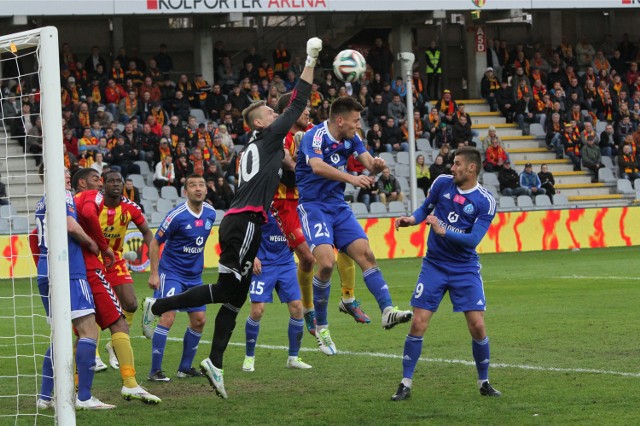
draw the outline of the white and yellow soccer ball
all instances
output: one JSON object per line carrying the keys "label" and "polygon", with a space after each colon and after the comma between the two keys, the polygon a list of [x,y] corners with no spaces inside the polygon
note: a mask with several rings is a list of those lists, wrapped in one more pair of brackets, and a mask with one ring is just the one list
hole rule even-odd
{"label": "white and yellow soccer ball", "polygon": [[358,80],[366,71],[366,61],[362,54],[355,50],[346,49],[337,54],[333,62],[333,69],[334,73],[338,79],[344,82],[352,82]]}

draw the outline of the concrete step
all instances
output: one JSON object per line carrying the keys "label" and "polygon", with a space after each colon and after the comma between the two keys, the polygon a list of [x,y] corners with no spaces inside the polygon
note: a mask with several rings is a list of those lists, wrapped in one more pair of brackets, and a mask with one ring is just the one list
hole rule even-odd
{"label": "concrete step", "polygon": [[4,158],[0,158],[0,169],[6,173],[14,171],[23,171],[28,170],[33,171],[37,171],[37,167],[34,158],[30,155],[25,156]]}
{"label": "concrete step", "polygon": [[11,142],[7,143],[3,143],[0,139],[0,158],[13,157],[19,157],[24,155],[22,147],[16,143]]}
{"label": "concrete step", "polygon": [[472,114],[470,114],[473,127],[482,124],[496,125],[497,124],[506,124],[506,118],[502,116],[479,116]]}
{"label": "concrete step", "polygon": [[603,195],[605,196],[610,195],[616,191],[614,186],[601,183],[595,183],[593,184],[590,183],[586,184],[556,184],[555,187],[557,192],[568,197],[568,198],[576,196],[598,196]]}
{"label": "concrete step", "polygon": [[3,174],[2,181],[8,184],[23,184],[32,185],[30,184],[38,185],[42,183],[39,175],[36,170],[26,172],[26,174],[24,170],[14,171],[7,175]]}
{"label": "concrete step", "polygon": [[24,183],[16,183],[6,184],[8,196],[12,199],[16,197],[33,196],[37,196],[41,197],[44,193],[44,185],[40,183],[38,184],[28,184]]}
{"label": "concrete step", "polygon": [[556,182],[556,185],[571,184],[590,184],[592,176],[588,172],[582,171],[576,172],[570,171],[572,172],[553,172],[554,178]]}
{"label": "concrete step", "polygon": [[541,148],[541,144],[544,144],[544,142],[540,140],[536,139],[512,140],[507,140],[503,139],[503,143],[506,149],[510,155],[513,150],[522,149],[534,149]]}
{"label": "concrete step", "polygon": [[555,154],[551,153],[545,148],[515,148],[508,151],[510,159],[513,162],[524,161],[543,160],[555,159]]}
{"label": "concrete step", "polygon": [[524,169],[524,165],[528,162],[532,163],[535,170],[539,170],[541,164],[548,164],[551,172],[555,175],[559,172],[569,172],[573,171],[573,165],[569,159],[551,159],[547,160],[529,160],[531,161],[524,160],[512,161],[512,165],[515,165],[516,170],[519,172]]}
{"label": "concrete step", "polygon": [[32,196],[24,197],[26,196],[19,197],[15,197],[11,199],[11,203],[16,209],[18,213],[18,216],[28,216],[32,223],[37,202],[41,199],[42,195],[39,196]]}
{"label": "concrete step", "polygon": [[[456,103],[459,104],[461,103],[465,105],[465,112],[470,114],[473,112],[490,112],[490,108],[484,99],[471,99],[467,100],[456,100]],[[436,101],[431,101],[432,106],[436,104]]]}
{"label": "concrete step", "polygon": [[509,123],[503,123],[487,124],[485,123],[472,126],[473,130],[478,130],[481,134],[485,134],[490,126],[496,127],[497,133],[501,138],[508,136],[522,136],[522,131],[515,124]]}
{"label": "concrete step", "polygon": [[625,200],[627,204],[631,201],[633,197],[629,198],[624,196],[621,194],[604,194],[602,195],[579,195],[571,196],[567,197],[570,202],[594,203],[601,202],[606,202],[608,207],[611,203],[609,202]]}

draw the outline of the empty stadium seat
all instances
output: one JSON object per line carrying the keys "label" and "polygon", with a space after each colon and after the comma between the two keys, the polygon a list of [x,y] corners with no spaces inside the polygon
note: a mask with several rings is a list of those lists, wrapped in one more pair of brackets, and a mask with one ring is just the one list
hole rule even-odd
{"label": "empty stadium seat", "polygon": [[143,175],[139,174],[131,174],[127,176],[127,178],[132,180],[134,187],[140,189],[146,186],[145,179],[144,181]]}
{"label": "empty stadium seat", "polygon": [[161,213],[165,214],[167,213],[174,208],[174,206],[173,201],[168,199],[160,198],[157,202],[156,206],[156,210]]}
{"label": "empty stadium seat", "polygon": [[0,218],[0,234],[8,234],[10,231],[10,220],[6,218]]}
{"label": "empty stadium seat", "polygon": [[613,173],[611,169],[607,168],[602,168],[598,170],[598,179],[600,182],[607,183],[616,183],[617,180]]}
{"label": "empty stadium seat", "polygon": [[166,214],[165,213],[157,212],[153,212],[151,215],[150,224],[153,226],[158,226],[162,223],[166,216]]}
{"label": "empty stadium seat", "polygon": [[499,208],[502,210],[516,210],[517,208],[514,200],[513,197],[509,196],[501,196],[499,199]]}
{"label": "empty stadium seat", "polygon": [[395,166],[396,162],[394,157],[392,153],[384,152],[383,152],[379,154],[379,157],[385,160],[387,166],[391,168]]}
{"label": "empty stadium seat", "polygon": [[544,137],[546,134],[542,125],[538,123],[531,123],[530,126],[530,131],[529,129],[530,135],[532,135],[538,137]]}
{"label": "empty stadium seat", "polygon": [[142,186],[142,191],[141,198],[147,200],[153,201],[157,201],[160,198],[158,192],[156,188],[152,186],[144,186],[143,188]]}
{"label": "empty stadium seat", "polygon": [[404,215],[406,214],[406,210],[403,202],[397,201],[390,201],[388,207],[389,213],[400,215]]}
{"label": "empty stadium seat", "polygon": [[538,194],[540,195],[536,195],[535,200],[535,205],[539,207],[547,207],[552,205],[550,198],[546,195]]}
{"label": "empty stadium seat", "polygon": [[420,138],[422,139],[417,139],[416,143],[418,151],[431,151],[432,149],[428,139],[424,139]]}
{"label": "empty stadium seat", "polygon": [[640,178],[638,178],[634,180],[634,189],[636,190],[640,190]]}
{"label": "empty stadium seat", "polygon": [[396,162],[400,164],[408,165],[411,164],[409,153],[410,152],[398,152],[397,155]]}
{"label": "empty stadium seat", "polygon": [[190,111],[190,115],[194,116],[196,119],[197,123],[204,123],[208,120],[206,118],[203,110],[199,109],[192,108]]}
{"label": "empty stadium seat", "polygon": [[169,200],[175,200],[179,198],[178,192],[174,186],[165,186],[161,188],[161,198],[163,198]]}
{"label": "empty stadium seat", "polygon": [[10,218],[16,215],[17,213],[16,208],[11,205],[4,205],[0,206],[0,218]]}
{"label": "empty stadium seat", "polygon": [[13,234],[24,233],[28,233],[29,231],[29,219],[26,217],[22,216],[12,217],[11,224],[12,232]]}
{"label": "empty stadium seat", "polygon": [[494,187],[499,187],[500,185],[496,174],[491,172],[484,172],[482,175],[482,182],[483,186],[488,185],[490,185]]}
{"label": "empty stadium seat", "polygon": [[369,210],[371,214],[376,215],[384,215],[388,214],[386,206],[382,203],[380,202],[372,202],[369,207]]}
{"label": "empty stadium seat", "polygon": [[521,195],[517,197],[517,206],[521,208],[529,208],[534,207],[533,201],[530,195]]}
{"label": "empty stadium seat", "polygon": [[632,186],[631,182],[627,179],[618,179],[616,184],[618,193],[627,194],[635,194],[635,191]]}
{"label": "empty stadium seat", "polygon": [[410,176],[410,168],[408,164],[405,164],[397,163],[395,167],[395,171],[394,175],[397,177],[400,176],[409,178]]}
{"label": "empty stadium seat", "polygon": [[155,210],[153,203],[149,200],[141,200],[140,205],[143,209],[146,216],[149,217]]}
{"label": "empty stadium seat", "polygon": [[368,211],[366,205],[362,203],[355,202],[350,204],[352,210],[356,218],[363,218],[368,216]]}
{"label": "empty stadium seat", "polygon": [[569,202],[567,197],[561,194],[555,194],[553,197],[553,205],[556,206],[569,206]]}
{"label": "empty stadium seat", "polygon": [[[146,161],[138,160],[140,161],[135,161],[134,164],[137,164],[140,168],[140,175],[145,176],[151,173],[150,167]],[[130,177],[130,176],[131,175],[127,176]]]}

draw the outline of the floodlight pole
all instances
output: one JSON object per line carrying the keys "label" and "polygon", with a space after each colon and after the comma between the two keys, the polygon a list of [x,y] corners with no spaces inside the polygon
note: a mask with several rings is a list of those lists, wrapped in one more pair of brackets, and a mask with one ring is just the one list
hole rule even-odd
{"label": "floodlight pole", "polygon": [[412,68],[416,56],[410,52],[400,52],[397,59],[402,62],[402,66],[406,77],[406,101],[408,129],[409,156],[410,180],[409,184],[410,188],[410,211],[413,212],[418,208],[417,197],[417,181],[415,161],[416,150],[414,117],[413,108]]}

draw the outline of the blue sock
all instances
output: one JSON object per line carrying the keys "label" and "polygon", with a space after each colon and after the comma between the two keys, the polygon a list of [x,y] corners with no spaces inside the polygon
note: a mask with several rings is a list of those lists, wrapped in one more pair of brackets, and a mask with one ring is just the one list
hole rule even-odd
{"label": "blue sock", "polygon": [[256,321],[248,317],[246,323],[245,327],[246,341],[246,355],[251,357],[255,356],[255,349],[259,332],[260,326],[260,321]]}
{"label": "blue sock", "polygon": [[192,364],[196,354],[198,347],[199,342],[201,338],[201,333],[196,332],[190,328],[187,328],[184,335],[183,342],[183,351],[181,360],[179,366],[178,371],[187,371],[192,368]]}
{"label": "blue sock", "polygon": [[157,325],[154,334],[152,338],[152,358],[151,373],[162,370],[162,363],[168,335],[169,330],[170,329],[160,325]]}
{"label": "blue sock", "polygon": [[378,267],[374,267],[362,272],[364,281],[368,289],[375,298],[382,313],[386,307],[393,306],[387,283],[384,279],[381,272]]}
{"label": "blue sock", "polygon": [[51,396],[53,391],[54,384],[53,377],[53,371],[51,355],[52,350],[51,345],[47,351],[43,360],[42,375],[42,381],[41,390],[39,398],[47,401],[51,400]]}
{"label": "blue sock", "polygon": [[297,357],[300,349],[303,333],[304,323],[304,319],[297,319],[290,317],[288,329],[289,349],[289,356],[293,356]]}
{"label": "blue sock", "polygon": [[330,280],[325,282],[321,281],[314,275],[313,282],[313,287],[314,303],[316,315],[316,321],[318,326],[324,326],[328,325],[328,304],[330,292],[330,287],[331,283]]}
{"label": "blue sock", "polygon": [[422,351],[423,339],[422,337],[413,336],[408,334],[405,341],[402,364],[403,368],[403,378],[412,379],[413,377],[417,362],[420,357]]}
{"label": "blue sock", "polygon": [[488,373],[490,357],[490,351],[489,340],[486,336],[483,340],[479,341],[472,339],[472,351],[476,366],[479,380],[488,380]]}
{"label": "blue sock", "polygon": [[93,368],[95,365],[95,356],[97,344],[95,339],[88,338],[80,338],[78,341],[76,351],[76,363],[78,374],[78,399],[81,401],[85,401],[91,398],[91,389],[95,372]]}

